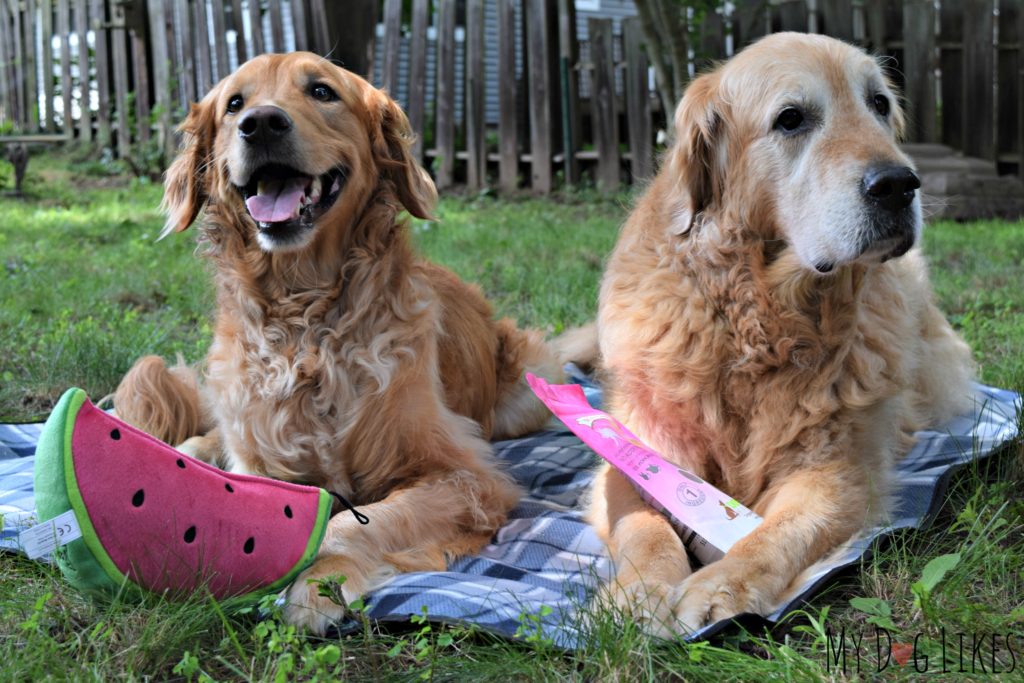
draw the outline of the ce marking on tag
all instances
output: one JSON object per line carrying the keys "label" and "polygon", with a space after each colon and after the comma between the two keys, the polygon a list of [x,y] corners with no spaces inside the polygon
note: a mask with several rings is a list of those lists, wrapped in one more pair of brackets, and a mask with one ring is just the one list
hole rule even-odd
{"label": "ce marking on tag", "polygon": [[55,527],[55,531],[59,539],[61,538],[66,534],[72,533],[72,527],[70,523],[65,523]]}

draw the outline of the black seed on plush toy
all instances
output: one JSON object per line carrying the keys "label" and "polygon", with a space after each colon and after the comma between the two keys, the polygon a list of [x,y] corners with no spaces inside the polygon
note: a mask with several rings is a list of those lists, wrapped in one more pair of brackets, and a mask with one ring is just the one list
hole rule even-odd
{"label": "black seed on plush toy", "polygon": [[177,462],[177,466],[182,469],[186,467],[185,463],[182,459],[178,458],[176,462]]}
{"label": "black seed on plush toy", "polygon": [[292,510],[288,504],[284,508],[284,513],[287,518],[292,518],[293,514]]}
{"label": "black seed on plush toy", "polygon": [[230,484],[226,483],[225,484],[225,488],[229,493],[233,493],[234,491]]}
{"label": "black seed on plush toy", "polygon": [[143,505],[145,496],[143,489],[139,489],[133,496],[132,501],[132,505],[135,507],[140,507]]}
{"label": "black seed on plush toy", "polygon": [[187,529],[184,535],[184,541],[190,545],[195,539],[196,535],[196,527],[193,525]]}
{"label": "black seed on plush toy", "polygon": [[121,435],[120,436],[120,431],[117,429],[113,429],[110,433],[110,437],[114,440],[119,440]]}
{"label": "black seed on plush toy", "polygon": [[251,554],[254,549],[254,537],[249,537],[244,545],[243,550],[245,554]]}

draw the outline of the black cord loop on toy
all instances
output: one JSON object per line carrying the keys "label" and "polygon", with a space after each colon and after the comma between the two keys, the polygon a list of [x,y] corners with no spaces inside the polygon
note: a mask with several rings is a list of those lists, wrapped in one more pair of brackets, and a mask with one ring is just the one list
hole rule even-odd
{"label": "black cord loop on toy", "polygon": [[369,518],[364,514],[360,512],[347,500],[339,494],[329,490],[329,494],[335,497],[342,505],[344,507],[350,511],[360,524],[365,525],[369,523]]}

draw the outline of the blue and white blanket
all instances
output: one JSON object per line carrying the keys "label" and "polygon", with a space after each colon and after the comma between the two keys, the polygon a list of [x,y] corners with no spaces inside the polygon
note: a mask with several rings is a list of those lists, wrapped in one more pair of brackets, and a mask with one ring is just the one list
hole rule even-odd
{"label": "blue and white blanket", "polygon": [[[382,621],[406,620],[425,611],[432,620],[478,624],[482,628],[510,637],[539,629],[559,646],[573,648],[585,637],[584,610],[595,587],[610,578],[611,566],[603,544],[583,519],[579,505],[599,458],[566,429],[552,423],[552,429],[524,438],[496,443],[496,454],[527,493],[488,546],[479,555],[456,560],[446,571],[403,574],[367,598],[368,615]],[[859,561],[877,539],[897,529],[925,526],[939,507],[951,469],[987,456],[1016,436],[1022,404],[1019,394],[977,385],[975,412],[956,419],[934,431],[922,431],[913,450],[899,463],[896,493],[898,504],[890,523],[864,532],[803,573],[767,620],[776,621],[808,599],[837,572]],[[34,522],[32,482],[33,455],[41,424],[0,425],[0,512],[3,516],[2,548],[18,552],[17,532]],[[708,627],[693,637],[708,637],[729,625],[728,620]],[[590,387],[587,396],[597,405],[600,391]]]}

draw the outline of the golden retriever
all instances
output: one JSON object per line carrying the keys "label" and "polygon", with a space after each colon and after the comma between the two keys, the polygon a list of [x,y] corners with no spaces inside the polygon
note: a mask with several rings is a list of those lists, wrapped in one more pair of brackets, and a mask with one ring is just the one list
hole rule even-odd
{"label": "golden retriever", "polygon": [[765,38],[689,86],[675,114],[675,138],[659,172],[624,225],[602,281],[597,325],[611,412],[663,456],[717,485],[763,516],[764,522],[718,561],[693,573],[681,540],[665,518],[645,504],[624,475],[606,466],[596,479],[588,515],[610,548],[617,574],[607,596],[658,635],[685,633],[734,614],[769,612],[798,573],[885,513],[891,465],[910,443],[913,429],[942,421],[965,408],[970,399],[971,353],[933,304],[924,262],[916,248],[922,224],[917,175],[896,143],[904,123],[896,95],[874,59],[847,44],[822,36],[782,33]]}
{"label": "golden retriever", "polygon": [[345,576],[341,592],[347,602],[381,585],[396,572],[445,569],[447,558],[474,552],[487,542],[520,496],[518,490],[495,463],[488,440],[539,429],[550,415],[522,380],[526,370],[557,379],[562,373],[538,332],[519,331],[509,320],[496,321],[481,292],[440,267],[420,260],[412,250],[402,211],[428,219],[437,197],[432,181],[410,154],[412,135],[405,115],[392,99],[360,78],[308,52],[255,57],[222,81],[190,112],[181,129],[185,137],[181,153],[167,172],[165,186],[166,233],[187,229],[205,206],[201,238],[215,271],[217,307],[214,337],[201,382],[183,366],[168,370],[160,358],[144,357],[126,374],[114,398],[120,417],[189,453],[228,469],[321,486],[361,507],[369,522],[365,527],[347,512],[333,517],[315,563],[300,576],[287,593],[286,618],[322,633],[345,609],[320,595],[314,580]]}

